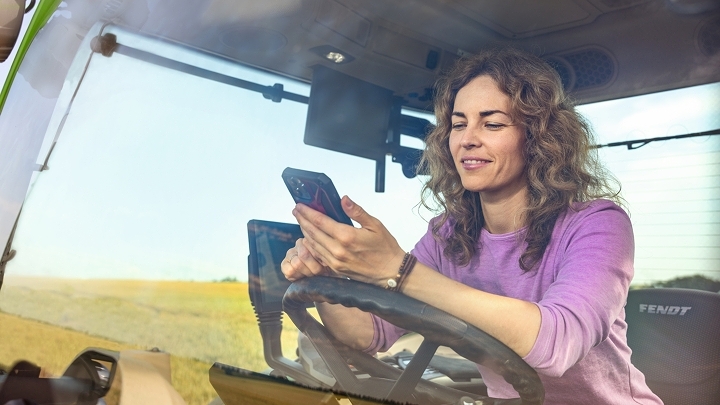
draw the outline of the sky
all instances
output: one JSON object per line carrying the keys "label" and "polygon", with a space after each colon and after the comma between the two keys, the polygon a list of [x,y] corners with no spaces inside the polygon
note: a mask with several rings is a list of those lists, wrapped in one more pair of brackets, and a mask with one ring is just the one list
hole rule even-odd
{"label": "sky", "polygon": [[[380,218],[405,250],[409,250],[425,231],[432,213],[418,207],[422,179],[404,179],[399,165],[387,161],[386,193],[374,193],[374,162],[302,144],[306,106],[288,101],[273,104],[259,94],[167,70],[116,54],[113,58],[94,58],[48,164],[50,168],[37,178],[26,201],[13,245],[18,255],[7,265],[7,276],[20,275],[83,278],[115,278],[217,280],[228,277],[245,280],[248,249],[246,222],[256,219],[295,223],[290,212],[294,204],[279,175],[286,166],[326,173],[332,178],[340,194],[347,194],[371,214]],[[579,108],[592,123],[600,143],[669,135],[718,128],[718,84],[640,98],[599,103]],[[194,60],[218,71],[269,86],[280,79],[220,62]],[[307,95],[309,86],[284,80],[286,90]],[[195,56],[181,53],[177,56],[192,61]]]}
{"label": "sky", "polygon": [[[273,103],[252,92],[169,71],[118,55],[111,59],[97,58],[86,76],[62,135],[48,163],[51,169],[39,175],[26,202],[13,245],[19,254],[8,266],[8,274],[114,278],[220,279],[227,277],[245,278],[247,250],[246,224],[251,218],[295,223],[290,213],[294,204],[279,175],[286,166],[328,173],[341,194],[348,194],[369,211],[383,217],[407,251],[428,226],[415,208],[419,198],[420,181],[404,179],[398,164],[388,163],[386,193],[374,194],[374,162],[313,147],[302,144],[306,106],[292,102]],[[275,79],[245,71],[243,77],[263,84]],[[286,90],[308,94],[308,87],[287,81]],[[147,105],[167,107],[148,109]]]}

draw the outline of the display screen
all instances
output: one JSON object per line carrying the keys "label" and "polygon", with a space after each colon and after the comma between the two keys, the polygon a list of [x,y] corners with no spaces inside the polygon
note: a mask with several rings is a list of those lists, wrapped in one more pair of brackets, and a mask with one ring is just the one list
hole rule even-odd
{"label": "display screen", "polygon": [[281,272],[281,263],[284,259],[288,250],[293,247],[298,239],[303,237],[299,225],[256,220],[250,220],[248,224],[249,250],[250,250],[248,271],[249,291],[251,300],[258,313],[276,311],[282,311],[282,298],[290,283]]}
{"label": "display screen", "polygon": [[[371,84],[322,66],[316,66],[313,71],[313,77],[309,102],[304,139],[305,144],[376,160],[385,159],[386,154],[390,152],[387,141],[393,107],[393,94],[390,90]],[[394,112],[400,119],[400,109]]]}

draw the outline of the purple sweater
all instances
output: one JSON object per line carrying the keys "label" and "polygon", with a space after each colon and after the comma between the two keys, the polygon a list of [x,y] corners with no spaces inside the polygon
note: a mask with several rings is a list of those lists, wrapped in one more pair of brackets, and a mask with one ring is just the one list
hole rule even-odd
{"label": "purple sweater", "polygon": [[[567,211],[558,218],[549,244],[537,270],[525,272],[519,267],[519,258],[527,245],[520,241],[524,229],[510,234],[491,234],[483,229],[479,243],[482,247],[467,266],[459,267],[443,256],[443,245],[437,241],[429,230],[412,251],[419,261],[453,279],[480,290],[536,303],[541,313],[541,325],[536,342],[524,360],[538,372],[546,391],[546,404],[662,404],[661,400],[651,392],[645,383],[644,375],[630,363],[631,351],[627,344],[624,306],[633,272],[634,240],[630,219],[621,208],[608,200],[596,200],[584,209]],[[372,352],[385,350],[405,332],[374,316],[375,338],[368,350]],[[491,397],[502,398],[519,397],[515,390],[497,374],[478,365]],[[440,231],[446,235],[451,231],[447,224]]]}

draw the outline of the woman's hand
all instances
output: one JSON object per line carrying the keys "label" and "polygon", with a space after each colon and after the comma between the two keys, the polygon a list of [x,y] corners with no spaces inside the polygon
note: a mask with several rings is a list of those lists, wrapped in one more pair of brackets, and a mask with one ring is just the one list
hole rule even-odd
{"label": "woman's hand", "polygon": [[357,228],[337,222],[321,213],[301,204],[297,204],[293,212],[305,236],[301,243],[311,254],[319,266],[326,266],[340,274],[360,281],[385,286],[386,280],[395,276],[402,262],[405,253],[394,238],[380,221],[366,213],[362,208],[345,196],[341,201],[343,209],[347,215],[362,226]]}
{"label": "woman's hand", "polygon": [[303,244],[304,239],[301,238],[296,241],[296,246],[288,250],[286,254],[286,258],[281,262],[281,269],[283,273],[288,280],[293,282],[306,277],[312,277],[320,275],[331,275],[332,271],[328,268],[322,265],[315,259],[307,248]]}
{"label": "woman's hand", "polygon": [[[370,315],[355,308],[350,308],[339,305],[317,302],[316,306],[324,325],[335,338],[350,346],[360,350],[367,348],[371,343],[374,335],[374,331]],[[306,277],[312,277],[321,275],[334,276],[338,275],[329,268],[319,263],[305,246],[305,238],[296,240],[296,245],[286,253],[286,257],[281,264],[281,269],[286,278],[293,282]]]}

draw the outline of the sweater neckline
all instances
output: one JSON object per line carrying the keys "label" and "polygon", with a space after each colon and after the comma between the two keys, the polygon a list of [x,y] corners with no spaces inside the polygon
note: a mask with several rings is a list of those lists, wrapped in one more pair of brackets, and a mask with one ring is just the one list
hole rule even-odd
{"label": "sweater neckline", "polygon": [[507,233],[499,234],[494,234],[490,233],[486,228],[482,228],[481,233],[481,237],[493,240],[504,240],[511,239],[516,240],[519,235],[527,230],[527,225],[515,231]]}

